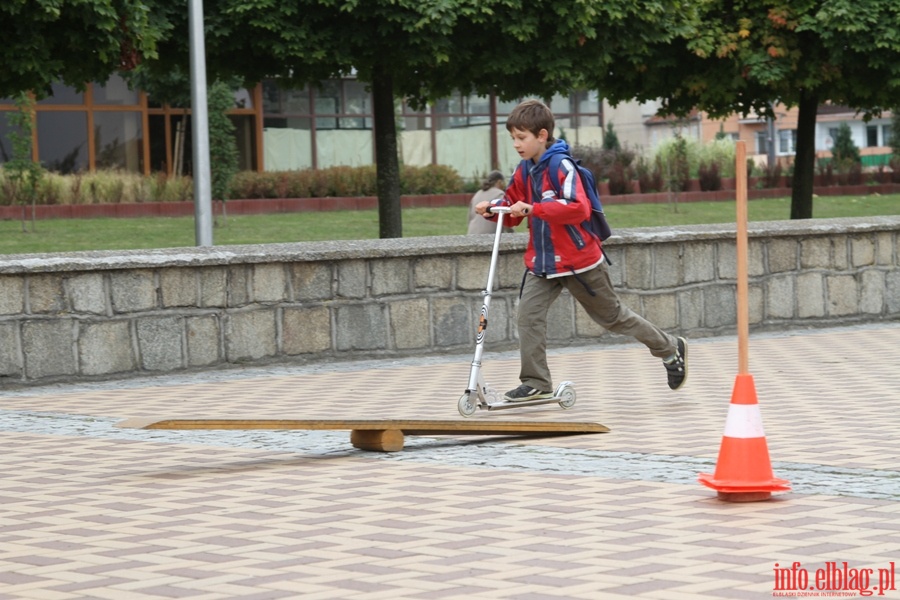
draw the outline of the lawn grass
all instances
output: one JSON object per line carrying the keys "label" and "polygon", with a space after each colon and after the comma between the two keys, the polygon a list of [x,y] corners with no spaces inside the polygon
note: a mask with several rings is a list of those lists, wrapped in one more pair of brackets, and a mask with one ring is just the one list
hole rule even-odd
{"label": "lawn grass", "polygon": [[[195,246],[194,217],[166,218],[144,217],[128,219],[60,219],[37,221],[34,231],[22,232],[22,223],[17,220],[0,221],[0,254],[48,253],[87,250],[124,250]],[[376,239],[378,235],[378,211],[359,211],[312,212],[264,215],[230,216],[213,230],[214,245],[223,245],[310,241]],[[605,206],[612,229],[624,228],[735,222],[735,202],[690,202],[674,204],[618,204]],[[819,197],[814,200],[814,218],[856,217],[882,215],[900,215],[900,195]],[[467,207],[446,207],[442,208],[412,208],[403,210],[404,237],[465,234]],[[787,220],[790,213],[790,198],[750,200],[748,209],[750,221]]]}

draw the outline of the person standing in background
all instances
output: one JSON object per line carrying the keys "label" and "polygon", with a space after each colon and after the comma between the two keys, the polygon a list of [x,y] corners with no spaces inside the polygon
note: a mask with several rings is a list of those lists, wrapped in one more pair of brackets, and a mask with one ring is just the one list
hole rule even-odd
{"label": "person standing in background", "polygon": [[[481,188],[472,198],[470,202],[468,214],[468,227],[467,234],[474,234],[495,233],[496,229],[496,224],[475,212],[475,206],[482,202],[490,202],[503,196],[506,188],[506,183],[504,175],[499,171],[495,170],[490,172],[486,178],[482,183]],[[509,227],[504,227],[503,232],[511,232],[514,230]]]}

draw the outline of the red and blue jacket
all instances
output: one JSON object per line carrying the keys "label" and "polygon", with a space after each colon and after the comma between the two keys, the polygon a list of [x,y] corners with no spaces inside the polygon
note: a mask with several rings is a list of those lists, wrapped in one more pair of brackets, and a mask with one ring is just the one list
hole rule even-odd
{"label": "red and blue jacket", "polygon": [[[591,204],[570,154],[568,144],[563,140],[558,140],[545,151],[536,165],[530,160],[523,160],[517,168],[503,197],[491,204],[510,206],[519,201],[527,202],[533,206],[529,219],[530,238],[524,257],[526,267],[532,274],[549,278],[575,274],[593,269],[604,259],[600,240],[582,225],[591,218]],[[560,153],[566,155],[559,163],[558,181],[561,189],[555,189],[547,171],[552,156]],[[513,227],[521,223],[522,218],[508,216],[509,224]]]}

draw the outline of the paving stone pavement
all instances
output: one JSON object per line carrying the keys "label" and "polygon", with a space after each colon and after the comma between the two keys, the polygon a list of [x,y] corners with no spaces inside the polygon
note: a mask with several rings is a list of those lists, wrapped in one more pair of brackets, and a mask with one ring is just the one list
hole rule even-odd
{"label": "paving stone pavement", "polygon": [[[625,344],[555,350],[550,360],[555,377],[575,381],[578,401],[569,411],[553,405],[496,412],[479,411],[472,419],[597,421],[611,428],[610,433],[543,438],[410,437],[403,452],[382,454],[353,449],[347,431],[145,431],[114,427],[128,417],[177,417],[461,419],[455,405],[467,382],[470,356],[227,371],[80,385],[57,385],[0,392],[0,599],[59,600],[92,599],[480,599],[757,598],[788,595],[897,598],[895,564],[900,561],[900,443],[900,323],[755,335],[750,339],[750,361],[775,475],[790,480],[794,489],[764,502],[729,504],[695,481],[698,473],[714,470],[737,367],[735,338],[691,339],[689,383],[677,393],[667,389],[664,369],[641,346]],[[517,356],[487,353],[484,363],[487,380],[501,391],[516,385]],[[789,589],[806,578],[811,590]]]}

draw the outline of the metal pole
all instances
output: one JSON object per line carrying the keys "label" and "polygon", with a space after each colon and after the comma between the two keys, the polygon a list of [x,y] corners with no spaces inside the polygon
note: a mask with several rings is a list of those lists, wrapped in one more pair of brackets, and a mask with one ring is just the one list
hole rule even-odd
{"label": "metal pole", "polygon": [[775,128],[774,107],[774,103],[770,103],[773,112],[773,116],[767,117],[767,169],[768,173],[772,173],[776,162],[776,142],[775,138],[776,134]]}
{"label": "metal pole", "polygon": [[737,321],[739,374],[747,374],[749,370],[749,311],[748,252],[748,208],[747,177],[746,168],[740,168],[746,165],[746,149],[744,140],[736,141],[736,169],[735,173],[736,189],[736,216],[737,236],[736,240],[737,298]]}
{"label": "metal pole", "polygon": [[202,0],[189,0],[189,30],[192,120],[193,164],[196,246],[213,246],[212,226],[211,189],[206,69]]}

